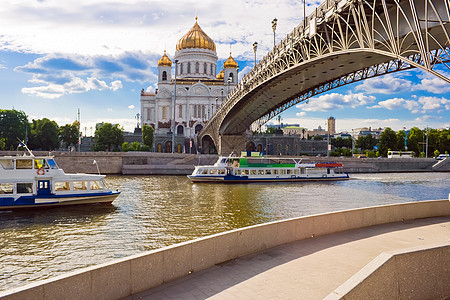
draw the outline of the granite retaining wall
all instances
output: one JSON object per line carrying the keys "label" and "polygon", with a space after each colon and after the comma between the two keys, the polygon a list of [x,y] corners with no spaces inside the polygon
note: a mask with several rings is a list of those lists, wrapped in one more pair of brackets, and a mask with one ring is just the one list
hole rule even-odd
{"label": "granite retaining wall", "polygon": [[[450,200],[434,200],[364,208],[316,215],[296,218],[252,226],[221,233],[128,257],[116,260],[96,266],[86,268],[60,276],[0,293],[0,299],[70,299],[120,299],[135,294],[213,266],[217,264],[279,245],[313,237],[353,229],[407,220],[450,215]],[[411,285],[419,285],[428,281],[410,281]],[[417,256],[412,256],[407,259],[415,260]]]}
{"label": "granite retaining wall", "polygon": [[[95,160],[102,174],[150,175],[186,175],[191,174],[196,165],[212,165],[217,161],[218,155],[165,153],[143,152],[71,152],[58,151],[52,152],[58,165],[68,173],[97,173],[97,166],[92,162]],[[359,158],[337,157],[316,157],[306,156],[297,158],[302,158],[304,162],[324,162],[335,161],[343,163],[345,172],[352,173],[372,173],[395,172],[424,172],[441,171],[446,172],[450,171],[450,159],[440,163],[433,158],[397,158],[393,159],[383,158]],[[17,155],[16,151],[0,151],[0,155]],[[49,152],[34,151],[34,155],[47,155]]]}

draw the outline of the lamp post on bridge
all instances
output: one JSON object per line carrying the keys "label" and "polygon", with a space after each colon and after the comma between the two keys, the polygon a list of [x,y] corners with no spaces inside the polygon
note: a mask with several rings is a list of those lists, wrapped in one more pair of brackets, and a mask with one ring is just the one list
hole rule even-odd
{"label": "lamp post on bridge", "polygon": [[172,153],[175,153],[175,125],[176,107],[176,92],[177,66],[178,60],[175,60],[175,72],[174,87],[174,91],[173,106],[172,131]]}
{"label": "lamp post on bridge", "polygon": [[275,17],[272,21],[272,26],[274,37],[274,48],[276,45],[275,35],[277,24],[277,20]]}
{"label": "lamp post on bridge", "polygon": [[254,65],[256,68],[256,55],[258,43],[256,42],[254,42],[253,44],[254,58],[254,62],[255,60]]}

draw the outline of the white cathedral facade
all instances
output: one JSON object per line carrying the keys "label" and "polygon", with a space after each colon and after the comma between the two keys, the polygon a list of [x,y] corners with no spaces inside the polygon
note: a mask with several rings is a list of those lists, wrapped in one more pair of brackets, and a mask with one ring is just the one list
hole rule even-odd
{"label": "white cathedral facade", "polygon": [[[217,56],[215,43],[199,26],[196,19],[194,26],[178,41],[173,61],[165,53],[158,61],[158,87],[155,92],[141,90],[141,124],[151,125],[155,130],[155,152],[172,152],[172,120],[175,119],[175,148],[177,152],[195,153],[192,142],[194,137],[205,125],[224,100],[229,92],[236,86],[238,79],[238,65],[231,55],[225,62],[220,72],[217,72]],[[173,104],[174,96],[176,100],[174,109]],[[176,79],[174,75],[176,70]]]}

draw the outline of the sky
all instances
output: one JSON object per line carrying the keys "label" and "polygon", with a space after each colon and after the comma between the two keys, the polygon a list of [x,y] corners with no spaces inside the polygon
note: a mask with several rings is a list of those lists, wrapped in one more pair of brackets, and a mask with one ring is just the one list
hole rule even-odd
{"label": "sky", "polygon": [[[303,2],[290,0],[178,1],[156,0],[0,0],[0,108],[22,110],[28,115],[29,120],[47,118],[55,121],[61,126],[75,122],[79,109],[82,131],[89,136],[94,133],[96,123],[103,122],[118,123],[127,131],[132,131],[136,125],[136,114],[140,112],[140,89],[151,90],[157,89],[157,62],[166,49],[170,59],[174,56],[176,43],[194,24],[196,14],[200,26],[216,43],[219,70],[231,51],[239,66],[240,78],[251,69],[254,63],[253,43],[258,41],[257,60],[261,59],[270,50],[273,43],[272,19],[277,18],[276,40],[279,41],[303,21]],[[296,124],[309,129],[326,126],[326,119],[331,116],[335,117],[337,131],[348,131],[362,127],[390,127],[395,130],[414,127],[450,128],[450,84],[420,70],[409,70],[366,80],[335,89],[310,99],[309,104],[299,104],[282,113],[282,123]],[[307,15],[322,1],[306,0]],[[437,70],[450,78],[450,69],[440,65]]]}

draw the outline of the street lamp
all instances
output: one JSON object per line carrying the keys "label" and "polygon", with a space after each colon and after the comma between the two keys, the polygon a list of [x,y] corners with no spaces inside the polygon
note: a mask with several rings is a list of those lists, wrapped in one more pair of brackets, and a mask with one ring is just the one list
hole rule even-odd
{"label": "street lamp", "polygon": [[277,25],[277,20],[275,17],[272,21],[272,27],[274,35],[274,48],[276,44],[275,41],[275,33]]}
{"label": "street lamp", "polygon": [[174,91],[173,106],[173,110],[172,129],[172,153],[175,153],[175,125],[176,107],[176,88],[177,70],[177,66],[178,60],[175,60],[175,70],[174,87]]}
{"label": "street lamp", "polygon": [[256,68],[256,55],[258,43],[256,42],[254,42],[253,45],[254,56],[255,66]]}

